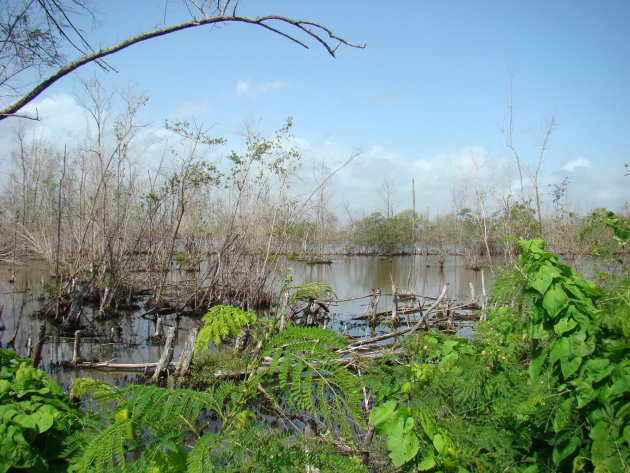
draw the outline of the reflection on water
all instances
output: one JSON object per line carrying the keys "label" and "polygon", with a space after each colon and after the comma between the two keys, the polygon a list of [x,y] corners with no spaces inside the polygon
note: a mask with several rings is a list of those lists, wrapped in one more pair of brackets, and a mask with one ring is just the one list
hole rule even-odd
{"label": "reflection on water", "polygon": [[448,259],[442,270],[435,266],[427,266],[424,258],[420,256],[405,256],[383,257],[362,256],[335,260],[331,265],[306,265],[299,263],[293,264],[293,273],[298,283],[316,281],[329,284],[340,298],[349,298],[368,294],[374,289],[380,288],[385,291],[390,290],[393,282],[401,289],[409,289],[420,295],[437,297],[445,283],[449,283],[449,293],[454,297],[465,298],[470,296],[469,283],[472,283],[476,291],[481,291],[481,272],[466,269],[464,259],[454,256]]}
{"label": "reflection on water", "polygon": [[[442,269],[436,266],[427,266],[425,257],[417,255],[388,257],[364,256],[338,259],[329,265],[309,265],[296,263],[292,266],[296,284],[318,281],[327,284],[332,287],[339,299],[365,296],[380,288],[383,294],[379,302],[379,311],[392,309],[391,295],[393,282],[399,291],[406,290],[420,296],[438,297],[444,285],[448,283],[448,297],[469,302],[471,297],[470,286],[471,282],[477,297],[482,294],[482,276],[487,285],[489,281],[489,271],[474,271],[466,268],[464,258],[455,256],[449,258]],[[330,328],[353,336],[373,336],[374,332],[363,324],[351,323],[352,318],[365,312],[370,299],[361,299],[341,303],[331,308],[333,316]],[[381,325],[375,334],[388,332],[389,328]]]}
{"label": "reflection on water", "polygon": [[[308,265],[294,261],[289,262],[296,284],[318,281],[330,285],[340,299],[364,296],[379,288],[383,293],[378,310],[389,310],[392,304],[391,297],[392,282],[401,290],[407,290],[422,296],[437,297],[445,283],[449,283],[449,297],[470,301],[470,282],[478,296],[482,291],[482,273],[466,269],[463,258],[451,257],[442,270],[435,266],[427,266],[424,258],[418,256],[339,258],[329,265]],[[162,348],[149,342],[155,333],[155,320],[144,316],[144,306],[136,312],[123,315],[113,320],[96,320],[90,307],[83,307],[82,322],[87,328],[83,331],[81,355],[84,360],[142,364],[159,360]],[[43,305],[43,285],[48,273],[47,265],[40,262],[30,262],[24,266],[0,266],[0,305],[3,309],[0,325],[0,342],[2,347],[14,347],[20,356],[27,356],[29,346],[35,343],[42,321],[31,315]],[[110,370],[81,369],[67,370],[58,366],[72,358],[73,333],[62,333],[49,323],[46,342],[42,352],[42,367],[49,372],[63,385],[68,385],[76,376],[88,376],[114,383],[127,382],[136,375],[129,373],[114,373]],[[353,323],[351,319],[365,312],[369,299],[365,298],[330,306],[332,318],[329,327],[353,336],[363,336],[372,334],[364,324]],[[163,317],[163,336],[170,325],[177,326],[178,342],[173,360],[178,359],[181,346],[189,330],[198,320],[173,315]],[[390,330],[383,326],[377,333]],[[489,274],[486,270],[485,279],[488,284]]]}

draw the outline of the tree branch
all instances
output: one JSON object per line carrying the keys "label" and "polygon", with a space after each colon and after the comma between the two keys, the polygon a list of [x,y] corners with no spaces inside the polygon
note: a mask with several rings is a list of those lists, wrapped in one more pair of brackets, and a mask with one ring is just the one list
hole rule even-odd
{"label": "tree branch", "polygon": [[[17,116],[16,112],[32,101],[53,84],[62,78],[79,68],[92,62],[96,62],[105,57],[144,41],[173,33],[179,31],[211,24],[226,23],[246,23],[260,26],[284,37],[308,49],[308,45],[291,34],[282,31],[267,23],[274,22],[279,22],[293,27],[314,39],[322,45],[331,56],[335,57],[335,52],[340,44],[356,48],[362,48],[366,46],[351,43],[336,35],[329,29],[319,24],[306,21],[292,19],[276,15],[253,18],[230,16],[221,16],[198,19],[169,26],[134,36],[107,48],[85,55],[69,63],[40,83],[24,96],[0,112],[0,121],[12,116]],[[331,46],[330,41],[336,42],[335,47]],[[321,33],[316,32],[311,28],[317,28]]]}

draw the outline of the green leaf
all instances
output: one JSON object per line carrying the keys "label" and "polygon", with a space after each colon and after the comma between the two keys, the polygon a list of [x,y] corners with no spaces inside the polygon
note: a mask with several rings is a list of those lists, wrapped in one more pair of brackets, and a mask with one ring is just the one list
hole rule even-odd
{"label": "green leaf", "polygon": [[554,363],[559,359],[567,359],[571,355],[570,344],[569,340],[566,338],[560,338],[555,340],[552,346],[550,353],[550,363]]}
{"label": "green leaf", "polygon": [[598,358],[596,359],[588,360],[585,364],[584,368],[588,378],[592,382],[599,382],[615,370],[615,365],[611,364],[609,360],[605,358]]}
{"label": "green leaf", "polygon": [[538,350],[535,354],[529,365],[528,370],[531,379],[534,379],[538,377],[541,371],[543,365],[547,357],[547,351]]}
{"label": "green leaf", "polygon": [[552,318],[554,318],[567,306],[568,302],[568,298],[561,286],[562,285],[555,283],[545,294],[543,298],[542,304]]}
{"label": "green leaf", "polygon": [[[412,430],[401,432],[401,435],[391,435],[388,440],[387,445],[390,450],[390,454],[389,455],[395,467],[399,467],[414,458],[419,449],[419,440],[415,433]],[[413,421],[413,418],[407,419]]]}
{"label": "green leaf", "polygon": [[35,422],[33,416],[25,414],[19,414],[12,418],[13,422],[26,429],[31,429],[36,431],[37,424]]}
{"label": "green leaf", "polygon": [[435,467],[436,463],[435,461],[434,454],[431,450],[424,455],[422,459],[416,466],[417,470],[420,471],[425,471],[429,470],[434,467]]}
{"label": "green leaf", "polygon": [[578,323],[572,318],[568,316],[563,316],[554,326],[554,331],[557,335],[561,335],[566,332],[572,330]]}
{"label": "green leaf", "polygon": [[389,420],[393,415],[396,409],[398,404],[396,400],[392,400],[373,407],[370,413],[369,418],[369,422],[371,426],[377,427],[383,423]]}
{"label": "green leaf", "polygon": [[614,449],[614,445],[606,428],[606,424],[602,419],[591,428],[589,435],[593,441],[591,448],[591,454],[593,462],[597,464],[603,462],[607,459],[612,456]]}
{"label": "green leaf", "polygon": [[568,379],[579,367],[581,365],[582,359],[581,357],[574,357],[570,359],[564,358],[560,358],[560,364],[562,373],[565,379]]}
{"label": "green leaf", "polygon": [[536,290],[541,294],[544,295],[553,281],[554,277],[559,276],[559,272],[554,268],[548,264],[546,264],[540,268],[536,274],[535,278],[531,281],[530,286]]}
{"label": "green leaf", "polygon": [[555,466],[558,467],[562,461],[572,454],[580,444],[580,438],[577,436],[572,436],[563,448],[554,447],[552,453],[552,459]]}
{"label": "green leaf", "polygon": [[54,416],[49,412],[40,410],[32,415],[33,419],[37,425],[39,433],[45,432],[51,428],[54,422]]}
{"label": "green leaf", "polygon": [[434,435],[432,440],[434,446],[440,455],[443,455],[447,447],[447,443],[445,439],[442,435],[438,433],[438,434]]}

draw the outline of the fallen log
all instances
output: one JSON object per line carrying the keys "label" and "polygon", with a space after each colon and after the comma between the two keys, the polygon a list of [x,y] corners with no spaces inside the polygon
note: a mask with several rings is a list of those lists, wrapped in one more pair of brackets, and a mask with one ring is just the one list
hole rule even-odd
{"label": "fallen log", "polygon": [[[77,368],[100,369],[129,370],[144,370],[148,368],[154,368],[158,366],[158,362],[136,363],[123,363],[101,362],[88,362],[84,361],[73,365]],[[176,367],[179,362],[173,362],[169,363],[169,367]]]}

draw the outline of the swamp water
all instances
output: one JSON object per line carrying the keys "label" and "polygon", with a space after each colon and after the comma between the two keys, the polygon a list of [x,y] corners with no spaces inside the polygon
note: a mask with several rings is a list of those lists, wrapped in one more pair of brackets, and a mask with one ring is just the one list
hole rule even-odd
{"label": "swamp water", "polygon": [[[464,258],[452,256],[445,264],[443,269],[428,265],[422,256],[399,256],[393,257],[359,256],[337,258],[332,264],[314,265],[291,261],[287,264],[297,284],[318,281],[329,285],[340,299],[355,299],[329,305],[330,318],[327,324],[329,328],[351,336],[364,337],[388,333],[392,329],[385,323],[372,330],[363,322],[356,322],[353,318],[365,314],[370,298],[366,296],[378,288],[383,293],[378,306],[379,311],[392,310],[392,281],[400,291],[410,291],[420,296],[437,297],[445,284],[449,284],[448,297],[467,302],[471,300],[471,284],[477,298],[481,295],[483,284],[489,284],[490,272],[473,271],[466,268]],[[87,327],[82,334],[81,356],[83,360],[116,363],[142,364],[157,362],[161,356],[162,346],[151,342],[151,337],[155,334],[156,324],[153,317],[145,317],[145,308],[141,302],[139,310],[121,315],[115,319],[97,320],[92,309],[83,307],[82,320]],[[24,265],[0,266],[0,305],[3,309],[0,321],[0,343],[2,347],[12,347],[21,356],[27,356],[29,347],[35,344],[43,321],[32,315],[45,304],[43,285],[49,271],[44,263],[35,261]],[[115,384],[124,384],[136,378],[138,371],[86,368],[64,368],[63,364],[73,358],[73,333],[65,333],[48,323],[47,337],[43,346],[41,367],[63,386],[68,386],[75,377],[88,376]],[[164,335],[169,326],[177,325],[177,341],[173,360],[177,360],[189,329],[199,323],[198,318],[179,317],[175,313],[161,316]],[[465,335],[466,328],[458,325],[458,329]]]}

